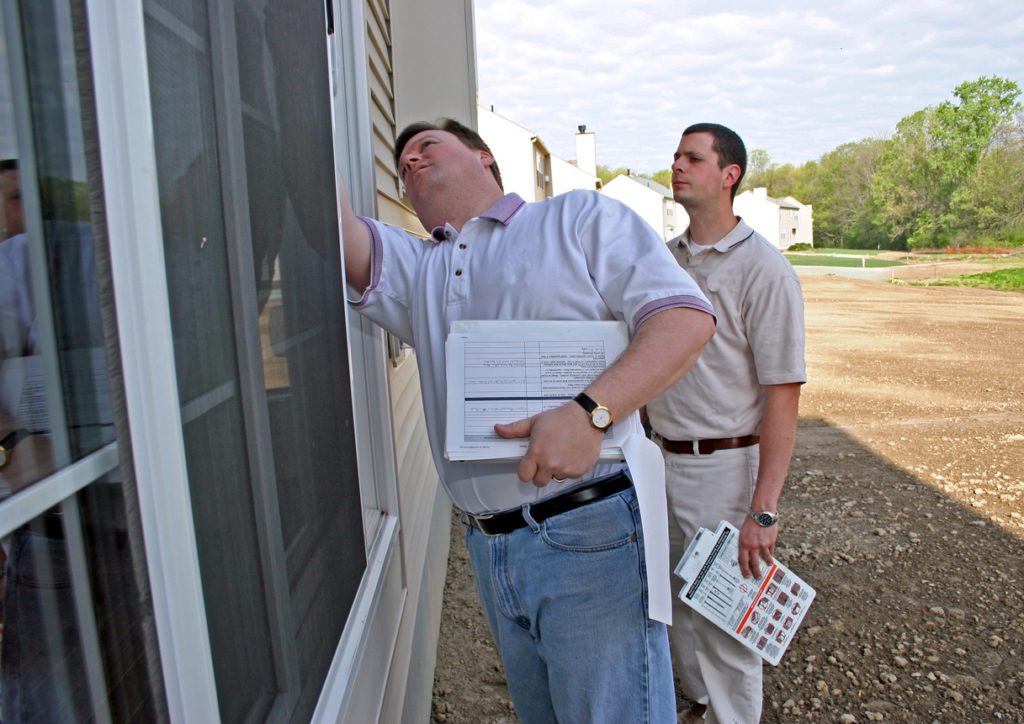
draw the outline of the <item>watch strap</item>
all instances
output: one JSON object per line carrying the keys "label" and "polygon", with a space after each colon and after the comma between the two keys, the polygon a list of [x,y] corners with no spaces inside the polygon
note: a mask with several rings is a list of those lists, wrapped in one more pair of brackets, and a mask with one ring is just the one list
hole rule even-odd
{"label": "watch strap", "polygon": [[0,447],[2,447],[9,451],[15,447],[21,440],[32,435],[32,431],[26,428],[16,428],[0,439]]}
{"label": "watch strap", "polygon": [[574,399],[589,415],[598,407],[598,403],[588,396],[585,392],[580,392]]}

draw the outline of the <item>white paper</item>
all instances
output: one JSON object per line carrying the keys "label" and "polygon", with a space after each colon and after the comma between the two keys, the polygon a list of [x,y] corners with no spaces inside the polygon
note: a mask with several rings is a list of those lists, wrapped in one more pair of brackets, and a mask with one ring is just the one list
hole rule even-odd
{"label": "white paper", "polygon": [[676,567],[675,572],[684,582],[678,596],[683,602],[773,665],[777,665],[792,640],[816,594],[815,590],[777,560],[770,566],[761,565],[763,576],[758,580],[742,577],[738,560],[738,530],[723,520],[714,532],[704,528],[699,530]]}
{"label": "white paper", "polygon": [[645,561],[648,585],[648,615],[650,619],[672,625],[672,598],[669,559],[669,546],[664,458],[659,447],[641,434],[632,434],[624,441],[623,449],[637,495],[643,533]]}
{"label": "white paper", "polygon": [[50,431],[49,409],[47,403],[45,377],[41,355],[7,358],[0,368],[0,404],[8,414],[16,419],[17,426],[36,431]]}
{"label": "white paper", "polygon": [[[503,320],[499,321],[455,321],[446,343],[447,401],[446,458],[452,461],[507,460],[521,458],[527,451],[529,438],[502,440],[494,431],[495,423],[511,423],[559,406],[572,399],[619,357],[629,343],[627,326],[620,322],[520,321]],[[628,436],[643,431],[637,412],[626,419],[615,422],[603,441],[600,456],[601,460],[622,460],[622,444]]]}

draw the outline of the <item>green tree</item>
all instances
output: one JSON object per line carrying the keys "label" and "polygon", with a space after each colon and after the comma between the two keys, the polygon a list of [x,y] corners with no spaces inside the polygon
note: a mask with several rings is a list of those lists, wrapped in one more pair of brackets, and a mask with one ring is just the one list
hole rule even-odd
{"label": "green tree", "polygon": [[1024,118],[1018,118],[1016,122],[1002,127],[990,148],[979,160],[975,173],[962,188],[957,198],[961,227],[974,230],[969,240],[971,244],[1024,245]]}
{"label": "green tree", "polygon": [[664,169],[653,173],[647,177],[667,188],[671,189],[672,175],[671,169]]}
{"label": "green tree", "polygon": [[924,109],[901,120],[893,137],[881,156],[873,182],[875,218],[895,239],[914,247],[940,247],[959,244],[973,232],[965,222],[972,206],[970,186],[977,173],[984,154],[990,147],[1000,127],[1010,122],[1021,106],[1017,100],[1021,91],[1015,82],[997,77],[982,77],[975,81],[962,83],[954,91],[955,100]]}
{"label": "green tree", "polygon": [[631,171],[625,167],[619,167],[613,168],[599,164],[597,166],[597,176],[602,182],[602,184],[606,184],[617,175],[628,175]]}
{"label": "green tree", "polygon": [[822,246],[854,248],[902,248],[897,244],[893,244],[872,221],[872,182],[879,157],[887,142],[873,138],[844,144],[803,167],[804,177],[801,200],[814,205],[814,229],[815,243]]}
{"label": "green tree", "polygon": [[748,153],[746,172],[737,193],[763,186],[771,189],[772,175],[775,167],[768,152],[762,149],[751,149]]}

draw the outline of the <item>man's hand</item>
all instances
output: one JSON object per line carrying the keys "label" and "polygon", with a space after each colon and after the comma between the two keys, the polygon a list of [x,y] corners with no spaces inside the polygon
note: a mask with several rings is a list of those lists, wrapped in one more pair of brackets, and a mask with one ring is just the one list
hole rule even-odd
{"label": "man's hand", "polygon": [[752,575],[756,580],[761,578],[760,564],[762,561],[769,566],[773,564],[773,555],[778,534],[778,524],[766,528],[761,526],[748,516],[741,527],[739,539],[739,562],[743,576],[748,577]]}
{"label": "man's hand", "polygon": [[576,402],[569,402],[559,407],[513,423],[495,425],[495,430],[501,438],[530,438],[530,444],[519,468],[519,478],[525,482],[532,480],[537,487],[543,487],[553,479],[577,478],[587,472],[595,463],[599,455],[603,433],[591,425],[584,410]]}

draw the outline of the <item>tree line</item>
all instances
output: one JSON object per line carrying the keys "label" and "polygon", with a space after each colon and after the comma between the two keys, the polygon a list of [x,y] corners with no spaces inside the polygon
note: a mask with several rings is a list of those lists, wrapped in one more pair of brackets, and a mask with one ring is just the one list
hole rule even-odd
{"label": "tree line", "polygon": [[[816,159],[798,166],[773,163],[765,150],[753,149],[749,155],[747,173],[740,190],[764,186],[772,197],[792,196],[813,206],[815,245],[828,247],[910,249],[1024,245],[1024,106],[1020,103],[1021,90],[1016,82],[996,76],[985,76],[956,86],[952,99],[923,109],[901,119],[890,137],[872,137],[844,144]],[[647,176],[668,186],[671,172],[666,170]]]}

